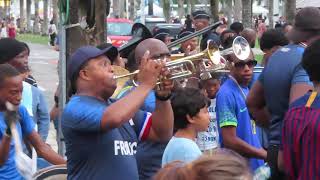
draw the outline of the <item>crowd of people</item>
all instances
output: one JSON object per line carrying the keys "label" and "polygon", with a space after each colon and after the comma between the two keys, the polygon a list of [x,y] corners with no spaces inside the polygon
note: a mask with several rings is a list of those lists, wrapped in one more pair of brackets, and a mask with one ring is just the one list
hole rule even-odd
{"label": "crowd of people", "polygon": [[[55,105],[49,114],[43,95],[29,69],[28,58],[30,51],[28,45],[11,38],[0,38],[0,139],[0,179],[24,179],[15,160],[15,143],[12,138],[11,125],[16,125],[21,138],[25,140],[25,153],[30,156],[30,148],[34,148],[39,156],[44,159],[48,166],[55,164],[66,164],[68,179],[141,179],[170,180],[192,179],[196,180],[233,179],[261,179],[266,168],[270,172],[269,179],[320,179],[320,144],[318,140],[320,136],[319,98],[320,66],[320,9],[308,7],[297,12],[294,23],[291,28],[284,24],[275,28],[264,29],[261,34],[254,29],[246,27],[240,22],[235,22],[230,25],[222,24],[213,31],[209,31],[183,42],[175,51],[166,47],[170,42],[168,29],[157,29],[153,34],[153,38],[145,39],[138,44],[128,57],[121,57],[119,50],[110,44],[102,44],[98,46],[83,46],[76,50],[69,59],[67,65],[67,74],[69,85],[69,99],[61,115],[61,124],[66,147],[65,157],[60,156],[45,143],[50,119],[57,121],[59,114],[57,92],[55,96]],[[263,53],[263,61],[258,62],[252,49],[246,59],[240,59],[236,52],[226,54],[219,60],[229,71],[228,73],[206,72],[201,71],[201,61],[194,62],[198,69],[192,76],[184,79],[169,79],[174,70],[166,65],[176,53],[187,57],[208,49],[208,42],[221,50],[231,48],[235,39],[240,36],[246,39],[250,48],[254,48],[258,36],[260,48]],[[179,34],[179,39],[210,26],[210,17],[205,11],[197,10],[189,17],[192,24],[185,27]],[[131,72],[138,72],[115,94],[117,83],[115,76],[115,66],[119,66]],[[9,112],[6,106],[7,101],[17,107],[17,119],[8,118]],[[213,67],[215,63],[207,63],[206,67]],[[263,67],[263,71],[257,71],[258,67]]]}

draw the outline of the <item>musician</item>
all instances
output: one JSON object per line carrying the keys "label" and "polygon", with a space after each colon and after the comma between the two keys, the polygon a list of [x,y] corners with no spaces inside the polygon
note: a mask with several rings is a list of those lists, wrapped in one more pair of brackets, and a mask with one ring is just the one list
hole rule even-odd
{"label": "musician", "polygon": [[[198,40],[197,37],[195,37],[186,41],[182,42],[180,48],[171,52],[171,54],[177,54],[184,53],[190,55],[188,54],[192,54],[196,53],[196,49],[198,44]],[[184,29],[179,33],[178,38],[179,39],[180,39],[191,34],[195,32],[195,29],[191,28],[193,29]]]}
{"label": "musician", "polygon": [[[201,30],[209,26],[210,18],[210,17],[205,11],[201,10],[198,10],[192,13],[193,20],[193,24],[195,28],[196,32],[197,31]],[[217,46],[220,46],[220,40],[218,35],[211,31],[207,31],[209,32],[204,33],[199,40],[200,49],[201,51],[206,49],[208,40],[212,40]]]}
{"label": "musician", "polygon": [[217,94],[216,104],[217,118],[220,134],[221,146],[231,149],[241,154],[249,159],[250,166],[253,171],[264,164],[263,159],[266,159],[266,152],[261,146],[258,135],[259,132],[250,116],[245,103],[245,100],[249,90],[248,86],[252,77],[254,66],[258,63],[253,58],[252,54],[244,61],[240,60],[233,54],[229,55],[230,64],[230,77],[223,84]]}
{"label": "musician", "polygon": [[320,10],[314,7],[307,7],[302,9],[296,14],[294,27],[288,35],[289,39],[295,43],[280,48],[269,57],[268,64],[265,68],[258,81],[254,85],[248,97],[247,102],[250,111],[259,124],[269,127],[270,131],[269,138],[268,159],[268,163],[271,167],[272,179],[283,179],[282,175],[279,171],[279,168],[277,163],[278,159],[281,159],[281,153],[278,154],[281,136],[281,129],[285,113],[288,109],[289,105],[307,92],[313,88],[306,71],[301,67],[301,60],[305,47],[309,45],[312,41],[320,35]]}
{"label": "musician", "polygon": [[160,40],[166,44],[167,45],[171,43],[171,40],[170,33],[169,29],[163,28],[158,28],[160,29],[156,29],[153,34],[153,38]]}
{"label": "musician", "polygon": [[111,61],[113,66],[114,65],[119,66],[125,68],[125,62],[123,58],[121,56],[120,58],[120,53],[118,51],[116,47],[115,47],[110,43],[104,43],[97,46],[97,48],[101,50],[105,49],[106,48],[110,48],[108,47],[112,48],[110,50],[106,55]]}
{"label": "musician", "polygon": [[123,180],[128,179],[139,179],[138,174],[135,156],[137,149],[137,142],[140,140],[146,140],[162,142],[167,141],[172,136],[173,126],[173,114],[169,99],[171,94],[172,82],[169,80],[164,80],[160,90],[155,91],[156,101],[156,106],[155,110],[152,114],[148,112],[139,110],[145,99],[150,92],[155,86],[160,74],[166,76],[167,71],[164,71],[164,64],[153,60],[155,59],[162,58],[167,54],[159,54],[156,56],[146,48],[142,49],[144,55],[140,56],[141,65],[139,69],[139,86],[130,92],[128,95],[117,101],[110,99],[116,88],[116,84],[110,59],[105,55],[111,48],[100,50],[92,46],[87,46],[77,49],[68,62],[68,75],[74,94],[67,104],[62,116],[62,129],[66,143],[66,155],[68,159],[68,179],[119,179]]}
{"label": "musician", "polygon": [[0,67],[0,130],[1,145],[0,146],[0,179],[6,179],[10,180],[23,179],[17,170],[15,158],[15,143],[12,139],[11,131],[9,127],[12,122],[5,118],[5,114],[6,110],[5,102],[9,102],[18,107],[18,118],[15,122],[21,141],[24,139],[29,143],[31,143],[37,152],[37,154],[53,164],[64,164],[65,160],[55,152],[46,144],[42,140],[38,133],[34,130],[35,126],[34,122],[29,115],[25,107],[20,105],[21,100],[22,96],[22,91],[23,87],[22,84],[23,78],[20,74],[15,68],[8,64],[2,64]]}
{"label": "musician", "polygon": [[242,23],[240,22],[234,22],[230,25],[230,29],[234,31],[235,33],[236,31],[236,35],[240,35],[241,33],[244,29],[244,27]]}
{"label": "musician", "polygon": [[240,32],[240,35],[245,38],[248,42],[251,48],[254,48],[255,46],[256,38],[257,34],[256,36],[256,31],[250,28],[245,28],[244,30]]}
{"label": "musician", "polygon": [[[137,160],[139,175],[140,180],[146,179],[150,179],[161,167],[161,160],[163,152],[167,144],[167,141],[162,143],[149,141],[142,141],[138,143],[137,152],[136,156]],[[148,50],[150,51],[150,56],[153,57],[165,59],[169,60],[170,56],[170,53],[167,47],[162,41],[152,38],[145,40],[138,44],[135,50],[135,56],[134,60],[137,64],[138,68],[144,65],[141,59],[145,51]],[[156,105],[156,100],[155,91],[151,90],[147,97],[142,104],[139,109],[150,112],[154,112]],[[134,85],[132,80],[129,80],[124,87],[120,92],[116,98],[121,98],[125,97],[132,91],[137,88]],[[133,78],[137,84],[141,82],[140,76],[137,76]]]}

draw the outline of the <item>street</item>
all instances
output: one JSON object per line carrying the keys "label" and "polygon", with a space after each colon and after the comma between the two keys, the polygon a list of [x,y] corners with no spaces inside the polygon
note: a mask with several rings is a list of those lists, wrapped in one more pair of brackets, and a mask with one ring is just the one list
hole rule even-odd
{"label": "street", "polygon": [[[54,95],[58,82],[57,65],[59,56],[59,52],[56,51],[47,45],[33,44],[28,44],[30,48],[29,64],[33,75],[36,80],[38,84],[39,89],[43,91],[47,101],[49,110],[50,111],[54,103]],[[56,134],[53,124],[54,123],[50,123],[50,129],[48,137],[47,142],[53,149],[57,151]]]}

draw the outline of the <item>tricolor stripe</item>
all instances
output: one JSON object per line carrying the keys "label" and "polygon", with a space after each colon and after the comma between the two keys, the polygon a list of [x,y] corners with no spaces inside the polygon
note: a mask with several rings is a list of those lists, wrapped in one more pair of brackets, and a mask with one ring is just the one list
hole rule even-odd
{"label": "tricolor stripe", "polygon": [[139,135],[139,140],[146,140],[149,134],[152,124],[152,114],[148,112],[146,114],[145,112],[144,122]]}

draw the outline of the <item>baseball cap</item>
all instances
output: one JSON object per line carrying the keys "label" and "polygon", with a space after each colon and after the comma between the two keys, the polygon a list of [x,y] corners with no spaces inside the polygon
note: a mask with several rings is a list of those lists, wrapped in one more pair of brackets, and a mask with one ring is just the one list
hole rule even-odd
{"label": "baseball cap", "polygon": [[110,48],[110,51],[109,49],[105,55],[111,60],[112,63],[115,59],[116,59],[119,53],[117,48],[110,43],[103,43],[105,44],[98,45],[97,48],[101,50],[105,49],[106,48]]}
{"label": "baseball cap", "polygon": [[98,56],[104,55],[110,51],[111,49],[112,51],[112,46],[106,48],[101,50],[93,46],[85,46],[77,49],[72,55],[68,63],[67,67],[67,71],[68,79],[71,80],[76,76],[80,69],[83,65],[84,64],[89,61],[93,58],[100,57]]}

